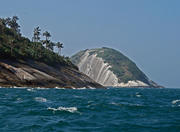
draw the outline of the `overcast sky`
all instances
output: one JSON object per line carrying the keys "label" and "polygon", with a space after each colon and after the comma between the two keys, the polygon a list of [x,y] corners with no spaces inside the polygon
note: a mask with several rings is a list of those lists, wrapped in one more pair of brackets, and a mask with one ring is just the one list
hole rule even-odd
{"label": "overcast sky", "polygon": [[70,56],[79,51],[85,49],[90,48],[105,47],[103,46],[114,48],[122,52],[136,63],[139,67],[149,78],[162,85],[168,87],[180,87],[180,7],[180,0],[28,0],[2,0],[1,3],[0,13],[1,17],[10,17],[14,15],[19,15],[22,34],[30,38],[32,37],[32,32],[34,27],[39,26],[43,31],[48,30],[52,35],[52,41],[60,41],[64,43],[63,55]]}

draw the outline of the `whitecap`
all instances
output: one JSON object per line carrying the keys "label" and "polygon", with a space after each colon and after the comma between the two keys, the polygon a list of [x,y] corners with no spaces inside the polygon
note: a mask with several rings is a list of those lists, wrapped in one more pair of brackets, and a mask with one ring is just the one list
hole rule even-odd
{"label": "whitecap", "polygon": [[64,89],[66,88],[55,87],[55,89]]}
{"label": "whitecap", "polygon": [[32,88],[28,88],[27,91],[33,92],[36,91]]}
{"label": "whitecap", "polygon": [[93,103],[95,101],[90,101],[92,100],[88,101],[88,103]]}
{"label": "whitecap", "polygon": [[113,102],[109,104],[116,105],[120,105],[117,103]]}
{"label": "whitecap", "polygon": [[11,86],[12,87],[8,87],[8,88],[21,89],[25,89],[27,87],[23,87]]}
{"label": "whitecap", "polygon": [[138,92],[136,92],[136,97],[141,97],[142,95]]}
{"label": "whitecap", "polygon": [[136,97],[141,97],[141,95],[137,94]]}
{"label": "whitecap", "polygon": [[40,102],[47,102],[47,99],[42,97],[35,97],[35,99],[34,97],[35,101]]}
{"label": "whitecap", "polygon": [[47,88],[37,87],[38,90],[48,90],[50,88]]}
{"label": "whitecap", "polygon": [[78,98],[82,98],[82,96],[73,95],[75,96],[72,97]]}
{"label": "whitecap", "polygon": [[80,90],[88,89],[85,87],[78,88],[72,87],[71,87],[71,89]]}
{"label": "whitecap", "polygon": [[176,104],[176,103],[180,102],[180,100],[174,100],[173,99],[172,104]]}
{"label": "whitecap", "polygon": [[85,87],[81,87],[83,88],[76,88],[79,90],[83,90],[88,88]]}
{"label": "whitecap", "polygon": [[23,100],[20,98],[15,99],[18,101],[19,101]]}
{"label": "whitecap", "polygon": [[88,86],[89,89],[97,89],[94,87]]}
{"label": "whitecap", "polygon": [[55,108],[49,107],[46,109],[54,111],[67,111],[72,113],[77,112],[77,108],[75,107],[61,107]]}

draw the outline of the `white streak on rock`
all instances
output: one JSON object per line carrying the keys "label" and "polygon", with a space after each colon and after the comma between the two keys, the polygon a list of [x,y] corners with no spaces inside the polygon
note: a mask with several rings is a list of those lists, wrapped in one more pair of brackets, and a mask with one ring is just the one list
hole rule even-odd
{"label": "white streak on rock", "polygon": [[97,82],[105,86],[123,87],[133,87],[140,86],[144,87],[148,86],[147,84],[141,81],[137,80],[128,81],[127,83],[122,83],[124,82],[119,83],[117,76],[110,70],[111,66],[107,63],[105,63],[103,59],[99,57],[97,57],[97,54],[91,54],[93,55],[88,54],[91,52],[88,50],[81,56],[80,60],[82,60],[76,65],[78,66],[80,71],[84,73]]}

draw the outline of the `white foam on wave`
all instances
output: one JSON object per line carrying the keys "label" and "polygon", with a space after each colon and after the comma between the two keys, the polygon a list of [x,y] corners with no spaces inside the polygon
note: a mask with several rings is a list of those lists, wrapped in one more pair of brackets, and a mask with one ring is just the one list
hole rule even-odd
{"label": "white foam on wave", "polygon": [[97,88],[91,87],[86,87],[76,88],[72,87],[72,89],[80,90],[91,89],[95,89]]}
{"label": "white foam on wave", "polygon": [[49,107],[46,109],[54,111],[67,111],[72,113],[77,112],[77,108],[75,107],[61,107],[55,108]]}
{"label": "white foam on wave", "polygon": [[73,95],[75,96],[72,97],[78,98],[82,98],[82,96]]}
{"label": "white foam on wave", "polygon": [[55,87],[55,89],[61,89],[61,90],[66,88]]}
{"label": "white foam on wave", "polygon": [[20,101],[22,100],[22,98],[18,98],[15,100]]}
{"label": "white foam on wave", "polygon": [[141,95],[136,95],[136,97],[141,97]]}
{"label": "white foam on wave", "polygon": [[26,89],[26,87],[22,87],[12,86],[11,87],[7,87],[9,88],[20,89]]}
{"label": "white foam on wave", "polygon": [[28,88],[27,91],[34,92],[35,92],[34,88]]}
{"label": "white foam on wave", "polygon": [[139,106],[137,107],[142,106],[144,105],[139,104],[126,103],[121,103],[111,102],[110,104],[117,106]]}
{"label": "white foam on wave", "polygon": [[50,88],[46,88],[38,87],[35,89],[42,90],[48,90]]}
{"label": "white foam on wave", "polygon": [[83,88],[77,88],[77,90],[83,90],[88,88],[85,87],[81,87]]}
{"label": "white foam on wave", "polygon": [[34,88],[30,87],[21,87],[15,86],[11,86],[9,87],[0,87],[1,88],[6,88],[19,89],[27,89],[29,91],[31,89],[45,90],[51,89],[49,88],[36,87],[32,87]]}
{"label": "white foam on wave", "polygon": [[136,92],[136,97],[140,98],[142,95],[138,92]]}
{"label": "white foam on wave", "polygon": [[176,103],[180,102],[180,100],[174,100],[173,99],[172,104],[176,104]]}
{"label": "white foam on wave", "polygon": [[120,105],[118,103],[112,102],[109,104],[116,105]]}
{"label": "white foam on wave", "polygon": [[47,99],[42,97],[35,97],[35,99],[34,97],[35,101],[40,102],[47,102]]}
{"label": "white foam on wave", "polygon": [[79,90],[90,89],[97,89],[93,87],[88,86],[90,87],[87,87],[77,88],[75,88]]}

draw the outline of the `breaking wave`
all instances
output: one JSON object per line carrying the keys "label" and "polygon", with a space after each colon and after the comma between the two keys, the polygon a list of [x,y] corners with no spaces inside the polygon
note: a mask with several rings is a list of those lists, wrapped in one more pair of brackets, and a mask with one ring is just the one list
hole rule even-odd
{"label": "breaking wave", "polygon": [[67,111],[72,113],[77,112],[78,109],[75,107],[61,107],[55,108],[49,107],[46,109],[54,111]]}
{"label": "breaking wave", "polygon": [[34,97],[35,101],[40,102],[47,102],[47,99],[42,97],[35,97],[35,99]]}

